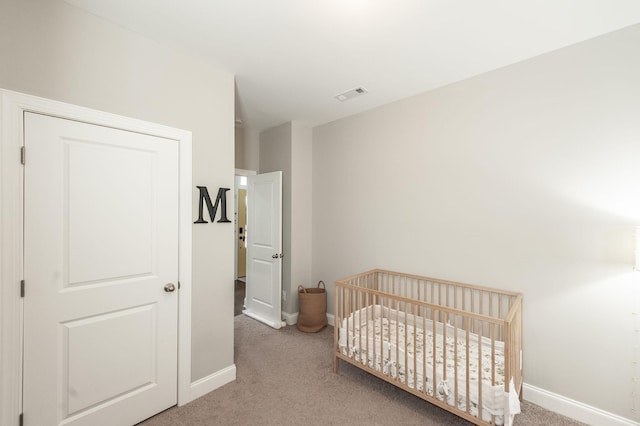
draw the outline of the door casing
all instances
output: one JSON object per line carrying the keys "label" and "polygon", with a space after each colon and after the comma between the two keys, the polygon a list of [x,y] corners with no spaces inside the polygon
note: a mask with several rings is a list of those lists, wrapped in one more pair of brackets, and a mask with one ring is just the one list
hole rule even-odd
{"label": "door casing", "polygon": [[[24,112],[32,112],[176,140],[179,146],[179,279],[180,287],[178,309],[178,405],[183,405],[198,396],[191,393],[191,305],[192,213],[192,139],[191,132],[161,125],[11,91],[0,89],[0,203],[2,207],[0,223],[0,369],[3,374],[0,383],[0,424],[17,424],[22,405],[22,360],[23,300],[20,295],[23,276],[23,169],[21,162],[21,149],[24,145],[23,124]],[[28,165],[28,151],[24,157]]]}
{"label": "door casing", "polygon": [[[234,215],[235,221],[237,221],[238,211],[238,192],[240,188],[239,181],[240,177],[245,176],[256,175],[256,171],[250,170],[239,169],[235,169],[234,188]],[[237,222],[234,227],[234,280],[237,280],[239,278],[237,274],[238,268],[238,245],[239,237],[237,231]],[[246,189],[246,185],[242,187]]]}
{"label": "door casing", "polygon": [[238,196],[237,197],[238,208],[236,210],[236,234],[237,232],[236,244],[238,248],[236,251],[238,260],[237,263],[236,272],[238,277],[246,277],[246,227],[247,219],[246,221],[247,203],[247,189],[237,189]]}

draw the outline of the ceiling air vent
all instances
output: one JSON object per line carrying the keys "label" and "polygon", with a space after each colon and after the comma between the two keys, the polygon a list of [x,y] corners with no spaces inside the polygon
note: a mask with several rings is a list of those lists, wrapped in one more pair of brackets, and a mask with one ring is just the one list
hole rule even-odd
{"label": "ceiling air vent", "polygon": [[365,94],[369,92],[363,87],[358,87],[353,89],[352,89],[339,94],[333,97],[342,102],[346,101]]}

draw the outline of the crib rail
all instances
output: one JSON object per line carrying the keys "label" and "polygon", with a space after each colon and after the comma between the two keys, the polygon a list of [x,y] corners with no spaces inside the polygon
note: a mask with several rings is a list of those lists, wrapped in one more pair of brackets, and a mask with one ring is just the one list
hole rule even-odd
{"label": "crib rail", "polygon": [[[518,293],[436,279],[381,270],[374,270],[336,281],[334,294],[335,300],[335,344],[334,369],[337,373],[339,358],[355,365],[405,390],[477,424],[496,424],[497,419],[505,424],[510,424],[509,416],[497,417],[490,408],[494,399],[504,397],[496,388],[509,392],[511,379],[517,393],[521,395],[522,379],[522,295]],[[364,338],[360,333],[358,342],[351,342],[350,330],[366,330]],[[346,331],[346,348],[339,345],[339,331]],[[415,351],[427,343],[434,349],[431,354]],[[472,365],[479,365],[478,380],[473,380]],[[388,343],[377,334],[388,336]],[[447,365],[453,365],[452,372],[447,370]]]}

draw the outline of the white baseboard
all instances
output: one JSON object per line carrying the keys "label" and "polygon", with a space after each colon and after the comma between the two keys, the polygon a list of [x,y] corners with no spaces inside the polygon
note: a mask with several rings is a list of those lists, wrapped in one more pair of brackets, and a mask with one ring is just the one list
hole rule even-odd
{"label": "white baseboard", "polygon": [[329,325],[333,326],[335,325],[335,321],[334,316],[335,315],[327,313],[327,317],[328,323]]}
{"label": "white baseboard", "polygon": [[640,423],[620,416],[565,397],[525,383],[523,386],[523,393],[524,399],[546,409],[590,425],[605,426],[640,426]]}
{"label": "white baseboard", "polygon": [[297,312],[293,314],[289,314],[285,312],[282,312],[282,315],[287,325],[293,325],[297,324],[298,318],[299,313]]}
{"label": "white baseboard", "polygon": [[222,386],[235,380],[236,378],[236,367],[234,363],[232,365],[210,375],[196,381],[191,384],[190,391],[189,400],[179,405],[183,405],[196,399]]}

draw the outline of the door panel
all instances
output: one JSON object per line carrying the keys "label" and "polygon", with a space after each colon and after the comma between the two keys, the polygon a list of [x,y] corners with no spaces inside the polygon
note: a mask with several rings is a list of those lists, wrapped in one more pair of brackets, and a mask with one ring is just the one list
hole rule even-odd
{"label": "door panel", "polygon": [[247,245],[247,266],[246,307],[245,314],[261,321],[277,329],[282,326],[281,314],[282,262],[281,258],[282,250],[282,172],[273,172],[248,177],[248,224]]}
{"label": "door panel", "polygon": [[[156,331],[155,317],[158,313],[155,304],[102,314],[89,318],[71,321],[63,324],[63,359],[69,360],[63,367],[63,377],[69,378],[63,388],[63,395],[68,401],[68,417],[110,399],[114,395],[125,395],[146,386],[151,386],[157,382],[157,372],[155,367]],[[98,365],[102,368],[90,368]],[[126,365],[126,371],[121,370]]]}
{"label": "door panel", "polygon": [[177,293],[164,292],[164,285],[178,280],[178,146],[176,141],[36,114],[25,113],[25,144],[28,160],[25,170],[25,256],[24,275],[27,286],[24,304],[24,416],[26,425],[131,425],[177,403]]}
{"label": "door panel", "polygon": [[[68,285],[76,285],[109,279],[148,275],[155,269],[153,262],[156,258],[154,239],[156,230],[154,225],[155,215],[153,208],[153,181],[158,159],[155,154],[132,148],[108,146],[76,141],[66,141],[64,158],[68,191],[66,226],[68,226],[69,272]],[[117,193],[120,202],[115,203],[103,194]]]}
{"label": "door panel", "polygon": [[[254,303],[262,305],[267,309],[272,309],[274,306],[274,292],[269,285],[259,285],[260,279],[254,279],[255,285],[252,281],[251,290],[251,299]],[[254,259],[253,264],[253,271],[252,278],[263,277],[272,277],[274,274],[274,269],[278,267],[277,262],[270,260],[265,261],[260,259]]]}

